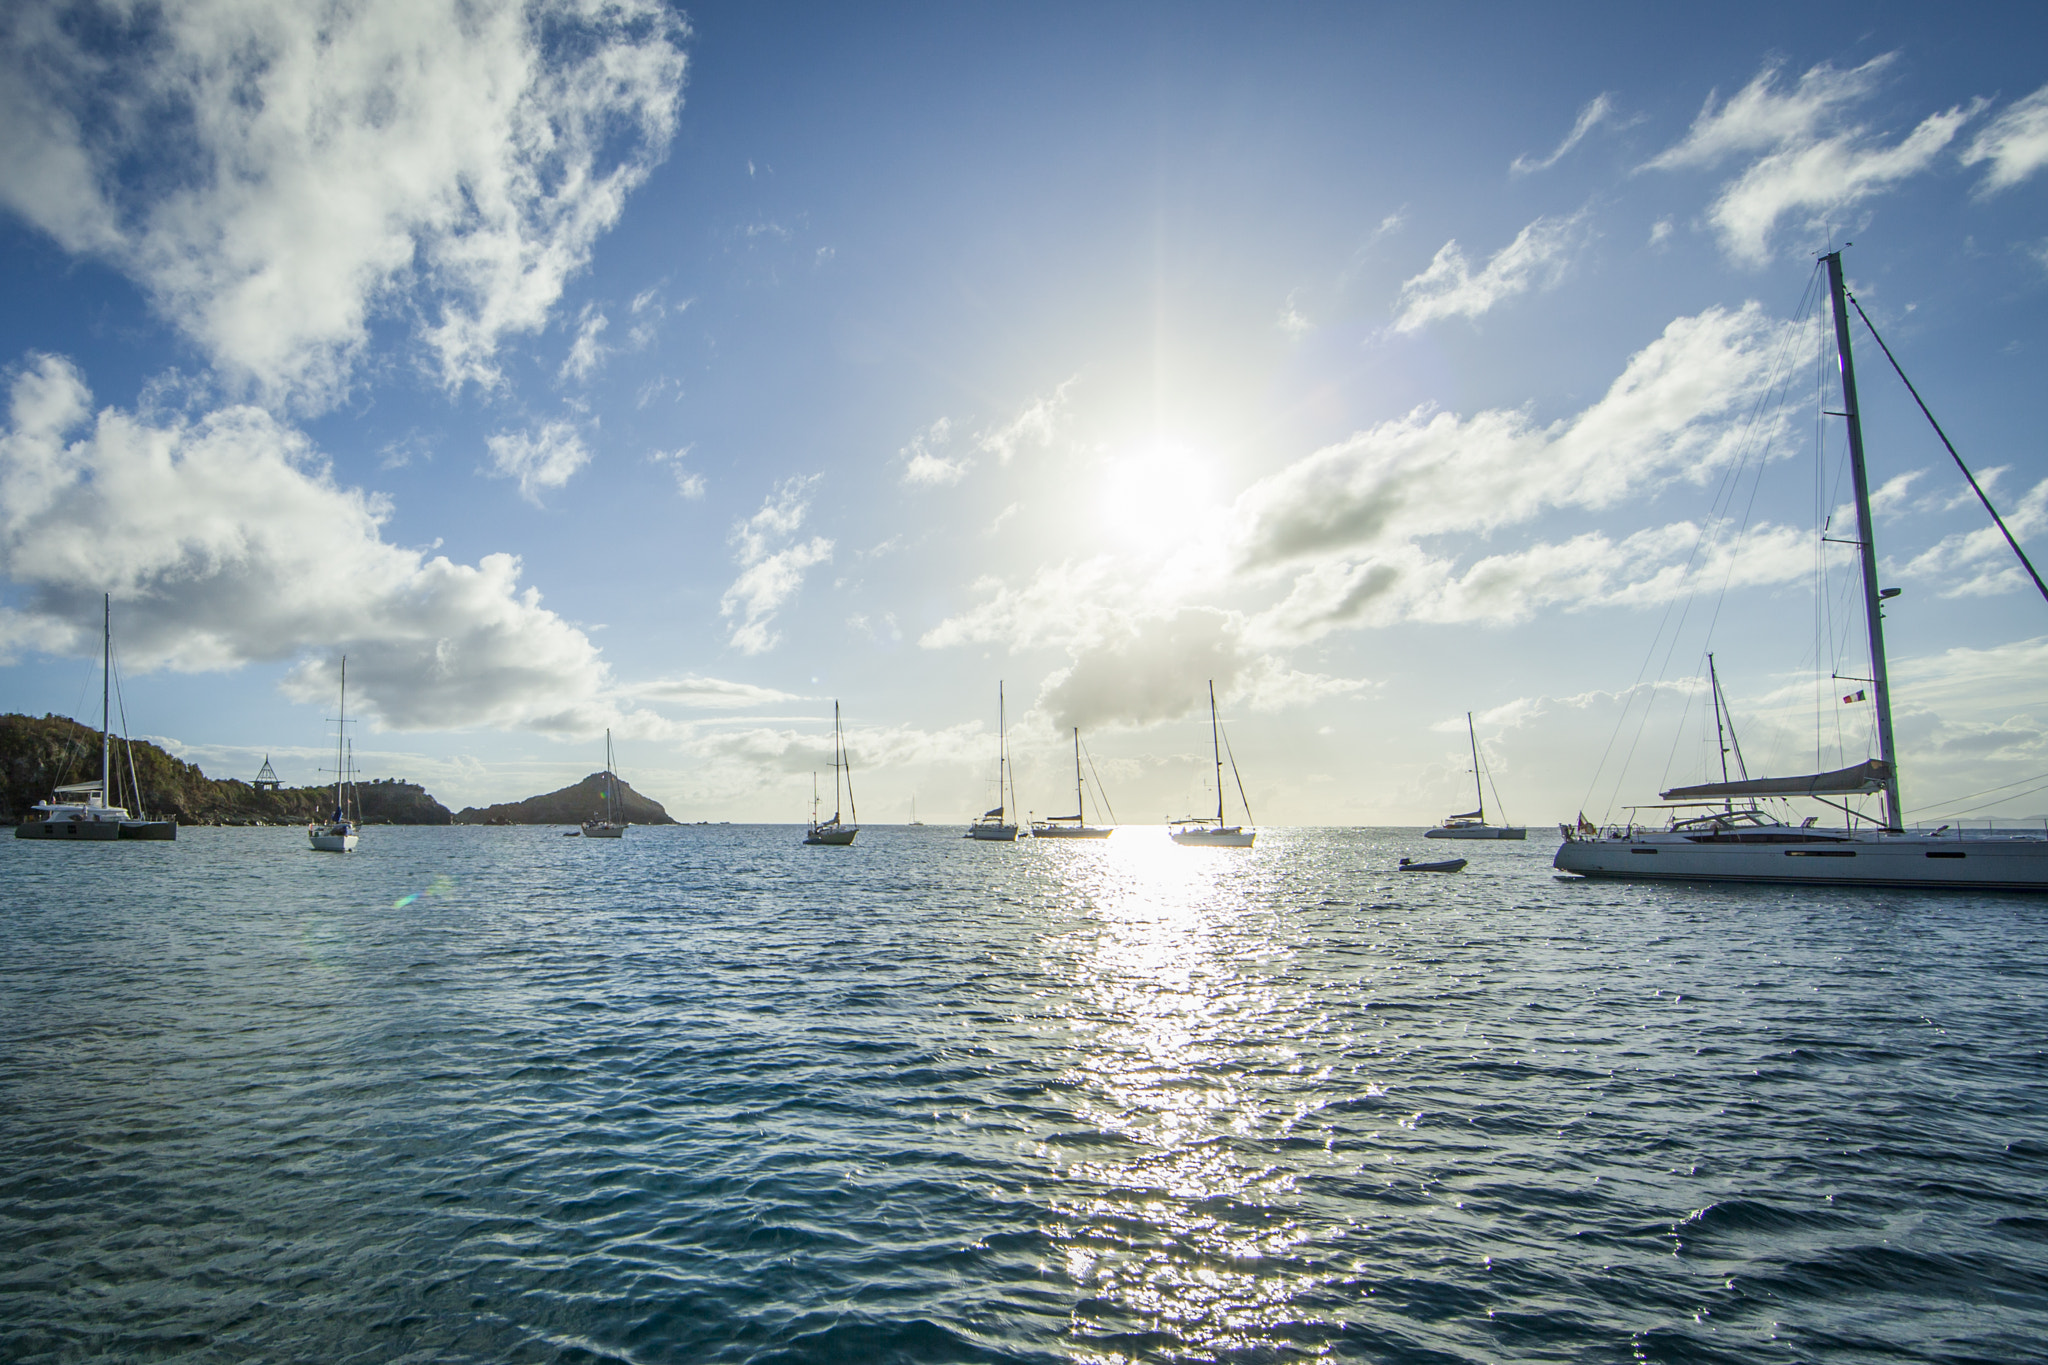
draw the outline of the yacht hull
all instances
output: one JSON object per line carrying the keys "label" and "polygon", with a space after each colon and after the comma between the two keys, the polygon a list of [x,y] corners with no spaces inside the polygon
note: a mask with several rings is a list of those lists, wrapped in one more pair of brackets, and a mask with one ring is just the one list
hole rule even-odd
{"label": "yacht hull", "polygon": [[970,826],[965,837],[972,840],[998,842],[1015,842],[1018,837],[1018,829],[1016,825],[1006,824],[1002,825],[974,825]]}
{"label": "yacht hull", "polygon": [[359,834],[345,827],[316,827],[308,829],[309,846],[312,851],[349,853],[357,848],[359,841]]}
{"label": "yacht hull", "polygon": [[1256,831],[1233,827],[1222,829],[1187,829],[1170,831],[1170,837],[1177,844],[1188,846],[1231,847],[1253,847],[1256,837]]}
{"label": "yacht hull", "polygon": [[1964,838],[1937,834],[1859,832],[1822,838],[1754,843],[1701,843],[1673,834],[1570,839],[1561,846],[1552,863],[1558,870],[1586,877],[1652,881],[1738,882],[1826,886],[2031,891],[2048,891],[2048,837],[1984,835]]}
{"label": "yacht hull", "polygon": [[119,837],[124,840],[165,841],[176,841],[178,825],[172,820],[134,820],[121,823]]}
{"label": "yacht hull", "polygon": [[1440,826],[1425,831],[1424,837],[1434,839],[1479,840],[1526,840],[1526,827],[1499,826],[1444,827]]}
{"label": "yacht hull", "polygon": [[810,829],[803,841],[804,845],[831,846],[847,846],[852,844],[858,831],[858,827],[827,827]]}
{"label": "yacht hull", "polygon": [[1031,829],[1031,837],[1042,839],[1106,839],[1115,832],[1114,827],[1105,827],[1062,825],[1034,825]]}
{"label": "yacht hull", "polygon": [[591,822],[580,827],[583,837],[617,839],[622,837],[627,827],[623,825],[603,822]]}

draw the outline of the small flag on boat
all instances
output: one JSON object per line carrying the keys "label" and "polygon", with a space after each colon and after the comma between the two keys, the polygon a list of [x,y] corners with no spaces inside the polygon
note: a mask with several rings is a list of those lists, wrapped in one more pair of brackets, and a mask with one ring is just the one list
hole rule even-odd
{"label": "small flag on boat", "polygon": [[1580,832],[1589,834],[1598,832],[1595,827],[1588,819],[1582,810],[1578,816],[1577,828]]}
{"label": "small flag on boat", "polygon": [[1859,703],[1866,700],[1866,695],[1865,690],[1860,689],[1855,692],[1844,696],[1841,700],[1846,704]]}

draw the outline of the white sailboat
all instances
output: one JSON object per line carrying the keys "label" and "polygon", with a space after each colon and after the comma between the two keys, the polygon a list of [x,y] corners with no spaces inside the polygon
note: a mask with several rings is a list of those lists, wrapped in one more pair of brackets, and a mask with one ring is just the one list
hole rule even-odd
{"label": "white sailboat", "polygon": [[[843,739],[839,704],[835,699],[834,712],[834,756],[835,792],[834,811],[829,821],[820,822],[817,817],[818,802],[815,773],[813,821],[803,841],[805,845],[849,846],[858,834],[857,807],[853,797],[849,763]],[[840,801],[842,774],[847,804],[846,809],[852,817],[852,822],[841,822]]]}
{"label": "white sailboat", "polygon": [[917,818],[915,799],[914,794],[911,799],[911,804],[910,819],[908,822],[909,827],[923,827],[924,822]]}
{"label": "white sailboat", "polygon": [[997,788],[998,804],[971,822],[964,837],[981,841],[1014,842],[1019,836],[1018,824],[1006,814],[1015,804],[1013,779],[1007,757],[1006,714],[1002,683],[999,681],[999,762]]}
{"label": "white sailboat", "polygon": [[1225,825],[1224,797],[1221,776],[1226,746],[1218,719],[1212,679],[1209,684],[1212,725],[1212,750],[1214,754],[1217,800],[1217,811],[1214,817],[1187,817],[1169,822],[1169,835],[1175,843],[1185,845],[1233,847],[1252,847],[1256,837],[1248,802],[1234,760],[1234,754],[1230,754],[1230,766],[1246,815],[1246,825]]}
{"label": "white sailboat", "polygon": [[[1828,269],[1843,408],[1848,444],[1856,509],[1864,606],[1870,649],[1877,757],[1834,771],[1782,778],[1752,778],[1740,769],[1720,782],[1677,787],[1660,794],[1672,807],[1666,828],[1653,830],[1630,823],[1601,829],[1588,822],[1559,826],[1565,840],[1553,860],[1557,869],[1593,878],[1782,883],[1837,886],[2048,890],[2048,833],[1904,828],[1880,606],[1899,590],[1881,589],[1855,381],[1841,252],[1822,257]],[[1822,829],[1816,816],[1791,826],[1758,806],[1758,800],[1812,799],[1851,816],[1846,825]],[[1882,794],[1883,822],[1857,822],[1856,813],[1835,797]],[[2008,531],[2007,540],[2027,563]]]}
{"label": "white sailboat", "polygon": [[617,839],[622,837],[629,825],[621,818],[623,811],[622,803],[618,795],[610,728],[606,731],[606,761],[602,787],[605,807],[601,817],[595,815],[580,826],[582,837]]}
{"label": "white sailboat", "polygon": [[[97,842],[123,840],[176,840],[177,825],[173,819],[153,820],[107,800],[117,782],[111,759],[111,618],[110,593],[103,596],[103,694],[101,776],[97,780],[55,786],[51,799],[31,806],[31,818],[16,827],[16,838]],[[142,802],[131,749],[129,753],[129,784],[139,807]]]}
{"label": "white sailboat", "polygon": [[1425,838],[1471,840],[1525,840],[1527,828],[1508,825],[1488,825],[1485,820],[1483,771],[1477,747],[1472,713],[1468,712],[1468,738],[1471,748],[1477,803],[1474,811],[1448,816],[1437,826],[1425,831]]}
{"label": "white sailboat", "polygon": [[307,832],[312,851],[353,852],[359,845],[360,813],[354,807],[354,793],[350,770],[350,754],[346,743],[345,684],[347,659],[343,655],[340,668],[339,709],[337,719],[337,757],[334,813],[330,819],[309,824]]}
{"label": "white sailboat", "polygon": [[1076,784],[1076,814],[1065,817],[1052,817],[1031,823],[1030,832],[1032,838],[1077,839],[1101,839],[1110,837],[1115,831],[1114,824],[1106,826],[1088,824],[1085,819],[1085,807],[1081,763],[1081,748],[1077,728],[1073,730]]}

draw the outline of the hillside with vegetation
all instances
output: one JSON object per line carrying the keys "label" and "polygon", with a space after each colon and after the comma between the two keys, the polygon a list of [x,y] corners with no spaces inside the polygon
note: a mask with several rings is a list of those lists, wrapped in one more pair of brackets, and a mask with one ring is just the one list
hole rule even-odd
{"label": "hillside with vegetation", "polygon": [[[572,786],[517,802],[502,803],[483,808],[467,807],[453,817],[457,824],[533,825],[537,824],[579,824],[604,812],[604,797],[605,773],[594,773]],[[632,790],[623,780],[617,782],[621,818],[630,825],[678,824],[658,803]]]}
{"label": "hillside with vegetation", "polygon": [[[197,768],[144,741],[117,741],[114,748],[115,792],[111,803],[125,805],[133,812],[172,818],[180,824],[297,824],[323,817],[333,810],[333,790],[329,786],[260,790],[238,779],[209,779]],[[19,823],[29,817],[31,805],[49,799],[56,786],[98,779],[100,772],[100,731],[61,716],[0,715],[0,823]],[[417,784],[386,779],[356,785],[364,824],[450,824],[453,815]],[[129,775],[131,754],[140,803],[133,799]]]}

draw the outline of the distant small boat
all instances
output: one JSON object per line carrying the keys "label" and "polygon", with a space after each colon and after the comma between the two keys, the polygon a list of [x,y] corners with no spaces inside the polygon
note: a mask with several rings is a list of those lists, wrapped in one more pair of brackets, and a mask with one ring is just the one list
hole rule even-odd
{"label": "distant small boat", "polygon": [[1006,712],[1002,685],[999,681],[999,760],[997,789],[998,805],[971,822],[964,837],[980,841],[1015,842],[1019,835],[1018,824],[1006,815],[1007,809],[1014,805],[1014,785],[1007,760]]}
{"label": "distant small boat", "polygon": [[1231,770],[1246,812],[1247,824],[1243,826],[1226,825],[1221,774],[1227,741],[1223,739],[1217,712],[1212,679],[1209,684],[1212,724],[1212,749],[1214,756],[1218,810],[1214,817],[1187,817],[1169,822],[1169,836],[1176,844],[1196,846],[1252,847],[1256,837],[1256,830],[1250,827],[1251,815],[1233,753],[1230,757]]}
{"label": "distant small boat", "polygon": [[1409,872],[1453,873],[1461,870],[1467,866],[1468,860],[1461,858],[1427,862],[1417,862],[1404,855],[1400,860],[1399,870]]}
{"label": "distant small boat", "polygon": [[[818,817],[818,797],[815,773],[813,821],[803,841],[805,845],[824,846],[847,846],[853,842],[859,830],[851,785],[850,768],[843,740],[839,702],[834,702],[834,737],[835,809],[829,821],[819,822]],[[853,816],[853,822],[842,822],[839,805],[842,774],[849,813]]]}
{"label": "distant small boat", "polygon": [[1477,806],[1473,812],[1447,816],[1441,824],[1425,832],[1426,838],[1470,840],[1526,840],[1526,827],[1488,825],[1485,820],[1483,771],[1476,746],[1476,732],[1473,727],[1472,713],[1468,712],[1468,737],[1471,747]]}
{"label": "distant small boat", "polygon": [[1076,814],[1068,817],[1051,817],[1045,820],[1032,822],[1030,829],[1032,838],[1079,839],[1102,839],[1110,837],[1115,831],[1114,825],[1105,826],[1089,825],[1085,821],[1080,744],[1077,727],[1073,730],[1076,778]]}
{"label": "distant small boat", "polygon": [[924,822],[917,818],[915,799],[914,794],[911,799],[911,817],[907,824],[911,827],[923,827]]}
{"label": "distant small boat", "polygon": [[344,654],[341,664],[337,726],[337,759],[334,814],[329,820],[309,824],[307,831],[311,851],[350,852],[359,847],[360,811],[354,808],[354,789],[350,773],[352,753],[346,743],[345,687],[346,658]]}
{"label": "distant small boat", "polygon": [[616,839],[622,837],[629,825],[621,819],[622,804],[618,796],[610,729],[606,731],[606,764],[603,783],[605,809],[601,818],[595,815],[580,827],[582,837]]}

